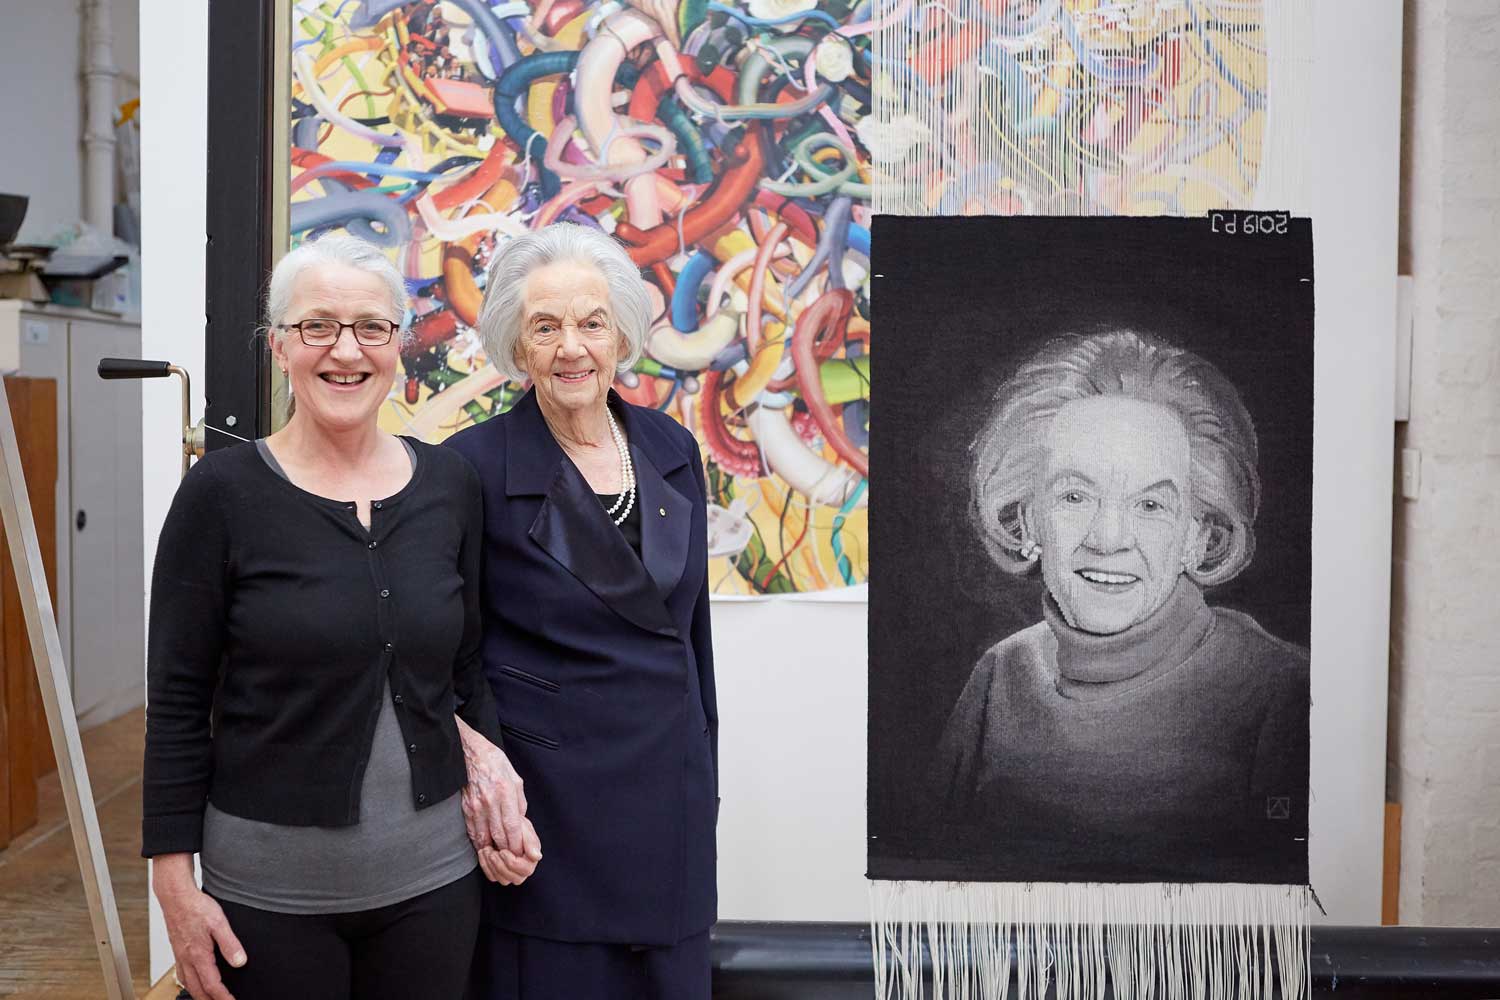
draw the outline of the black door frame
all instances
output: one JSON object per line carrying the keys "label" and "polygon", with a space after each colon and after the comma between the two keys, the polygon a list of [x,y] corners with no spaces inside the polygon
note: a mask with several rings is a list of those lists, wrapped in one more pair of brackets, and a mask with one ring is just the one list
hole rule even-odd
{"label": "black door frame", "polygon": [[209,70],[208,75],[205,345],[206,448],[211,450],[235,443],[235,437],[254,438],[270,432],[270,356],[258,332],[264,288],[274,256],[273,207],[274,133],[276,91],[274,39],[277,0],[210,0],[208,32]]}

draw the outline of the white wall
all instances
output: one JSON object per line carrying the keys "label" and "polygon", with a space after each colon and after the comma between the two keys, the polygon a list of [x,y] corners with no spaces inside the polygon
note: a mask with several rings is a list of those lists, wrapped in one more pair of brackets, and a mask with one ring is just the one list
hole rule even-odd
{"label": "white wall", "polygon": [[1391,792],[1403,806],[1400,922],[1495,926],[1500,920],[1500,638],[1496,593],[1500,586],[1500,535],[1494,509],[1500,493],[1500,175],[1500,106],[1490,98],[1500,86],[1500,9],[1490,0],[1408,0],[1408,101],[1402,239],[1404,263],[1415,280],[1411,416],[1396,445],[1420,453],[1420,487],[1416,498],[1399,501],[1394,566]]}
{"label": "white wall", "polygon": [[[0,192],[29,195],[31,200],[21,235],[22,242],[44,239],[82,217],[84,97],[81,0],[59,0],[47,3],[6,3],[0,18],[0,130],[8,141],[0,160]],[[111,11],[115,32],[114,57],[121,74],[116,86],[117,104],[136,95],[140,61],[137,44],[140,0],[113,0]]]}
{"label": "white wall", "polygon": [[1312,884],[1327,912],[1326,923],[1373,924],[1380,918],[1389,601],[1391,518],[1389,435],[1393,420],[1394,349],[1399,140],[1401,12],[1396,0],[1321,0],[1316,5],[1314,63],[1303,155],[1309,157],[1316,271],[1311,750],[1310,869]]}
{"label": "white wall", "polygon": [[721,919],[868,921],[869,907],[865,867],[866,718],[867,714],[866,633],[867,605],[838,603],[716,603],[713,609],[714,643],[720,723],[720,759],[719,886]]}
{"label": "white wall", "polygon": [[[206,163],[207,4],[146,0],[139,18],[142,113],[142,210],[143,308],[142,357],[176,363],[195,375],[193,409],[195,419],[203,410]],[[143,383],[143,455],[145,564],[149,603],[150,572],[160,528],[179,479],[179,394],[175,382],[151,381]],[[150,976],[155,982],[172,963],[172,955],[153,895]]]}
{"label": "white wall", "polygon": [[141,3],[151,4],[152,0],[112,0],[111,6],[112,24],[115,37],[113,48],[116,67],[119,73],[116,89],[117,102],[122,103],[139,95],[140,83],[140,43]]}
{"label": "white wall", "polygon": [[43,239],[82,216],[82,142],[81,17],[79,0],[63,0],[55,3],[6,3],[0,27],[0,133],[6,137],[6,148],[0,156],[0,192],[28,195],[31,201],[21,235],[22,242]]}

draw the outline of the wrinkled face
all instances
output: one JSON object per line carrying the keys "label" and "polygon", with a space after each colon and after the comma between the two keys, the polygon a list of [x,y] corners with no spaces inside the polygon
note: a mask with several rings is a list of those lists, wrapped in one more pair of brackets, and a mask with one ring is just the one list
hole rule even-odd
{"label": "wrinkled face", "polygon": [[[273,352],[278,363],[286,368],[299,418],[310,419],[328,430],[343,431],[374,423],[379,409],[391,390],[399,357],[401,330],[395,331],[387,345],[368,346],[358,343],[352,329],[344,329],[331,347],[308,347],[296,330],[277,329],[273,338]],[[392,302],[387,284],[372,273],[342,264],[322,263],[306,267],[295,280],[283,324],[291,324],[314,318],[330,318],[346,324],[368,319],[401,320],[401,312]]]}
{"label": "wrinkled face", "polygon": [[1067,402],[1054,418],[1049,431],[1049,457],[1026,513],[1029,530],[1042,546],[1041,562],[1044,581],[1068,624],[1095,634],[1115,634],[1143,621],[1165,603],[1185,565],[1197,563],[1200,529],[1190,513],[1190,448],[1188,434],[1175,414],[1162,405],[1116,396],[1102,396]]}
{"label": "wrinkled face", "polygon": [[543,407],[556,412],[586,410],[603,404],[626,345],[614,324],[607,281],[595,266],[575,261],[558,261],[532,271],[527,277],[522,302],[522,333],[517,344],[515,363],[530,377]]}

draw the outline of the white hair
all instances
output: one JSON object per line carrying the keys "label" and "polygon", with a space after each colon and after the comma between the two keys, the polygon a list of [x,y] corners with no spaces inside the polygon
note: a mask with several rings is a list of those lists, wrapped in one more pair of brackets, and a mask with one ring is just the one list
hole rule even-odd
{"label": "white hair", "polygon": [[489,360],[500,374],[519,383],[528,376],[515,364],[516,347],[523,329],[523,302],[526,279],[535,269],[561,261],[574,261],[596,267],[608,285],[613,327],[627,342],[625,354],[616,367],[619,372],[629,371],[641,357],[651,318],[651,302],[640,272],[619,243],[601,231],[570,223],[554,223],[510,240],[497,250],[487,276],[485,295],[478,320],[479,332]]}
{"label": "white hair", "polygon": [[1067,402],[1101,396],[1132,398],[1165,406],[1180,420],[1190,440],[1192,514],[1209,529],[1208,549],[1187,573],[1199,586],[1221,585],[1247,567],[1255,551],[1254,522],[1260,509],[1262,486],[1258,470],[1259,446],[1253,420],[1235,386],[1208,360],[1147,333],[1117,329],[1048,341],[999,388],[988,421],[969,449],[973,458],[971,512],[983,542],[1000,568],[1021,575],[1037,565],[1023,555],[1022,510],[1034,489],[1046,454],[1043,442],[1051,422]]}
{"label": "white hair", "polygon": [[371,273],[381,279],[390,295],[392,316],[399,322],[405,311],[406,291],[405,281],[395,265],[380,248],[369,242],[350,235],[330,233],[314,241],[304,243],[286,254],[273,269],[266,298],[265,321],[268,328],[280,327],[285,319],[297,278],[308,268],[322,264],[340,264]]}

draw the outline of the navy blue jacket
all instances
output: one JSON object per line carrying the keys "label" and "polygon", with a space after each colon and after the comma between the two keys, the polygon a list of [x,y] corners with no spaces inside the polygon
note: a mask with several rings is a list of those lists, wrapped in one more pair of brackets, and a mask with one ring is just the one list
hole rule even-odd
{"label": "navy blue jacket", "polygon": [[669,946],[708,928],[716,917],[717,718],[710,633],[705,480],[697,443],[690,432],[660,412],[627,404],[612,391],[609,401],[630,442],[643,518],[641,554],[638,558],[546,426],[533,391],[508,411],[447,440],[479,471],[484,501],[482,665],[494,693],[506,752],[524,781],[529,816],[540,838],[544,860],[521,887],[491,886],[486,903],[486,921],[511,932],[564,941]]}

